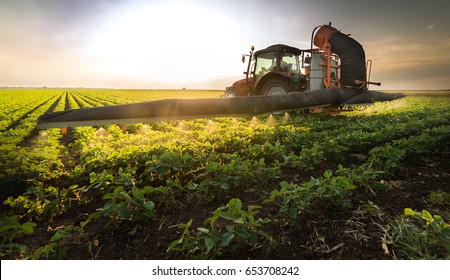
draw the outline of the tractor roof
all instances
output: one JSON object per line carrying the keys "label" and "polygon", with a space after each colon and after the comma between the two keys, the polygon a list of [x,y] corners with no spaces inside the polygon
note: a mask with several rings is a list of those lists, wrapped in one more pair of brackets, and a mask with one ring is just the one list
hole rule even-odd
{"label": "tractor roof", "polygon": [[286,52],[299,55],[301,54],[301,50],[297,48],[286,45],[280,44],[275,44],[277,45],[273,45],[261,50],[256,51],[254,55],[257,56],[262,53],[278,51]]}

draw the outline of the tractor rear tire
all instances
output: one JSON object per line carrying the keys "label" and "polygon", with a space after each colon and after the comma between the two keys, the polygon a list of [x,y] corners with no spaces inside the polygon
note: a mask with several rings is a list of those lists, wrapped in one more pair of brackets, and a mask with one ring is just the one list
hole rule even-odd
{"label": "tractor rear tire", "polygon": [[270,78],[266,81],[264,83],[261,88],[260,94],[263,95],[284,95],[289,93],[290,92],[294,91],[294,87],[293,83],[290,79],[282,77],[278,77],[277,76]]}

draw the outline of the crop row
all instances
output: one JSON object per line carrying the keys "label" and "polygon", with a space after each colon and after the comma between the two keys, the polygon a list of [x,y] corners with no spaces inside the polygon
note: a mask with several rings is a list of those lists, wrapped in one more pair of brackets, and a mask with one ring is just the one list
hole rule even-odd
{"label": "crop row", "polygon": [[[210,216],[203,221],[187,220],[178,226],[180,235],[166,246],[170,253],[181,251],[181,257],[214,258],[222,256],[234,248],[264,248],[268,251],[277,246],[277,236],[273,236],[269,229],[284,226],[294,227],[299,216],[308,213],[312,215],[321,208],[351,208],[350,197],[357,187],[374,193],[384,186],[380,182],[396,175],[405,159],[416,159],[437,151],[448,143],[450,136],[448,103],[430,101],[426,111],[416,109],[419,97],[390,105],[398,109],[383,108],[386,104],[375,105],[370,116],[361,111],[337,116],[283,115],[269,115],[251,118],[223,118],[161,123],[129,125],[125,132],[117,126],[74,128],[70,145],[62,144],[60,131],[56,129],[43,130],[28,147],[22,147],[5,159],[3,175],[27,185],[28,190],[22,194],[10,196],[4,203],[10,207],[9,216],[1,218],[15,229],[7,232],[8,239],[2,253],[17,251],[32,258],[61,257],[65,247],[81,240],[86,242],[86,250],[91,252],[96,242],[106,241],[88,235],[97,222],[105,225],[105,230],[120,231],[132,225],[162,222],[167,210],[182,205],[216,205]],[[48,244],[31,253],[13,242],[20,235],[32,233],[34,227],[59,218],[74,209],[83,213],[89,203],[96,206],[84,219],[57,230]],[[100,95],[92,97],[87,92],[68,92],[56,97],[50,105],[60,100],[53,110],[104,105],[106,101]]]}
{"label": "crop row", "polygon": [[[353,191],[358,187],[369,188],[379,184],[381,178],[387,179],[400,167],[403,160],[410,157],[419,157],[439,149],[442,144],[449,140],[450,126],[444,126],[425,130],[418,136],[403,138],[372,149],[366,162],[352,169],[341,167],[334,171],[325,171],[323,175],[302,183],[279,182],[281,188],[272,190],[269,194],[253,189],[263,196],[258,204],[248,205],[239,198],[226,199],[227,203],[219,207],[203,223],[206,227],[192,229],[192,220],[179,226],[183,230],[179,238],[167,245],[170,251],[176,250],[184,252],[188,257],[205,258],[213,258],[218,257],[231,248],[241,248],[249,246],[262,246],[269,250],[276,245],[276,238],[265,231],[270,227],[276,227],[286,224],[294,226],[299,213],[314,213],[319,207],[351,207],[349,199]],[[148,167],[147,175],[161,176],[172,183],[164,187],[154,187],[141,183],[135,176],[137,169],[118,169],[117,173],[102,174],[102,180],[98,180],[99,176],[91,173],[91,185],[82,187],[76,186],[60,189],[51,188],[37,189],[24,196],[20,196],[16,199],[11,198],[5,202],[18,210],[27,210],[27,217],[35,221],[61,214],[73,203],[87,203],[82,194],[90,189],[98,191],[103,194],[104,205],[99,208],[77,227],[66,227],[63,232],[56,233],[61,239],[55,239],[49,245],[60,247],[64,239],[64,231],[70,231],[67,240],[79,235],[93,222],[101,218],[111,219],[111,226],[119,228],[121,223],[144,221],[158,218],[159,211],[190,192],[199,193],[193,186],[179,190],[180,184],[176,176],[170,176],[170,171],[183,169],[185,165],[175,162],[170,164],[157,166],[147,163]],[[216,164],[207,164],[213,173],[204,172],[208,182],[203,186],[209,189],[210,196],[214,197],[215,190],[226,190],[233,186],[222,184],[245,179],[249,180],[262,175],[258,172],[264,163],[259,166],[249,166],[242,171],[242,167],[231,166],[230,173],[223,173],[226,169],[222,169]],[[261,210],[270,205],[277,206],[279,214],[260,214]],[[190,157],[185,156],[184,162],[189,164]],[[171,156],[164,154],[162,158]]]}
{"label": "crop row", "polygon": [[[203,170],[195,167],[208,165],[204,158],[216,157],[218,167],[226,166],[232,162],[249,162],[257,164],[274,165],[276,170],[267,174],[295,171],[305,177],[325,161],[340,162],[349,161],[353,155],[363,156],[372,148],[389,141],[418,134],[424,129],[448,124],[448,110],[430,109],[430,113],[407,113],[404,117],[400,111],[392,122],[383,115],[372,116],[373,119],[353,117],[353,123],[349,124],[340,117],[326,122],[333,125],[336,129],[314,131],[307,127],[293,125],[284,117],[268,116],[266,120],[252,119],[249,124],[245,119],[225,119],[191,121],[130,126],[129,131],[125,133],[113,126],[105,129],[75,128],[75,144],[69,153],[80,155],[80,161],[76,168],[91,172],[101,173],[105,170],[117,170],[117,168],[125,168],[131,163],[138,165],[146,164],[150,157],[156,165],[178,166],[174,164],[179,160],[187,168],[192,165],[194,170],[188,170],[189,178],[177,172],[175,176],[179,179],[186,178],[183,182],[193,187],[200,182],[191,180],[196,173],[202,174]],[[82,100],[72,93],[67,93],[67,99],[70,107],[89,106],[87,102]],[[295,121],[312,118],[309,116],[290,117]],[[5,171],[9,165],[17,166],[16,160],[6,163]],[[169,160],[167,156],[153,160],[158,155],[171,155]],[[190,157],[191,161],[185,164],[183,157]],[[27,171],[23,172],[13,169],[16,174],[27,174]]]}
{"label": "crop row", "polygon": [[128,103],[149,101],[162,99],[175,98],[201,98],[220,97],[221,92],[217,91],[185,90],[179,91],[181,90],[116,90],[87,89],[83,90],[76,90],[77,93],[85,96],[90,98],[94,97],[101,102],[107,102],[113,104],[124,104]]}
{"label": "crop row", "polygon": [[[62,161],[68,161],[64,158],[66,154],[62,151],[67,149],[61,143],[61,133],[57,130],[40,131],[39,136],[35,130],[36,120],[41,114],[50,111],[59,111],[67,109],[75,109],[83,107],[100,106],[112,103],[105,101],[101,97],[91,96],[98,90],[81,90],[81,94],[77,91],[63,91],[55,89],[30,90],[18,89],[5,89],[0,92],[0,105],[2,109],[2,124],[9,129],[0,132],[0,150],[1,168],[0,175],[2,188],[8,190],[22,190],[40,178],[53,178],[60,174],[64,173]],[[148,91],[135,91],[137,96],[149,97]],[[23,143],[25,139],[29,139],[28,143]]]}
{"label": "crop row", "polygon": [[41,115],[50,109],[51,106],[60,98],[61,94],[58,94],[51,97],[28,113],[24,116],[21,116],[20,122],[12,129],[0,133],[0,138],[1,146],[0,150],[3,154],[4,149],[8,149],[9,146],[18,144],[27,136],[33,131],[36,126],[36,119]]}
{"label": "crop row", "polygon": [[48,91],[43,91],[36,94],[32,91],[12,90],[3,90],[0,93],[1,104],[0,102],[0,132],[3,132],[12,128],[20,124],[20,120],[29,116],[31,120],[35,115],[28,116],[31,114],[44,105],[51,99],[60,94],[54,90]]}

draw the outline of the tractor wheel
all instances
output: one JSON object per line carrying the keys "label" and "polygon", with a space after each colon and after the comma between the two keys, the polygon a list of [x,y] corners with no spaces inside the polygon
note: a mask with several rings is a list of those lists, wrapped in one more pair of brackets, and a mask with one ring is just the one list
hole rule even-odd
{"label": "tractor wheel", "polygon": [[236,89],[232,87],[231,87],[227,89],[224,94],[223,97],[234,97],[238,96],[237,93]]}
{"label": "tractor wheel", "polygon": [[264,83],[261,88],[261,95],[284,95],[288,93],[293,91],[294,87],[292,81],[286,78],[282,77],[273,77],[264,82]]}

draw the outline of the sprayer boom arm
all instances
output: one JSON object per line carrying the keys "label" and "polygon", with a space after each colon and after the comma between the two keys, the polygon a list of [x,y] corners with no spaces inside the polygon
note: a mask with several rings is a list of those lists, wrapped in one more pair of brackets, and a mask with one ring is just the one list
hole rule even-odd
{"label": "sprayer boom arm", "polygon": [[43,129],[47,128],[106,125],[178,120],[186,119],[231,116],[247,116],[273,112],[298,110],[327,105],[336,105],[366,103],[377,101],[393,100],[404,96],[400,94],[390,94],[374,91],[368,91],[362,94],[353,89],[335,88],[304,92],[295,92],[280,96],[258,96],[227,98],[178,99],[170,99],[128,104],[87,108],[43,114],[38,120],[38,128]]}

